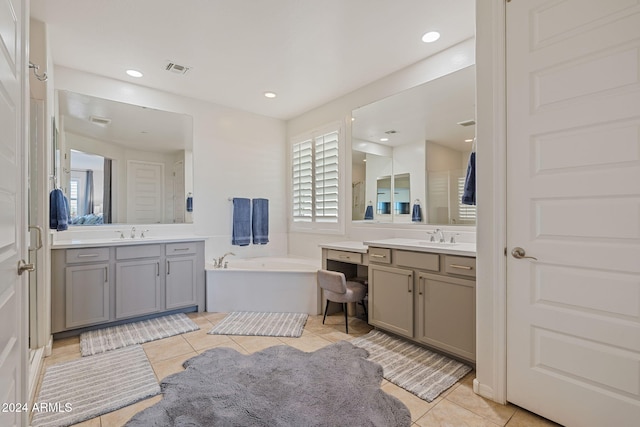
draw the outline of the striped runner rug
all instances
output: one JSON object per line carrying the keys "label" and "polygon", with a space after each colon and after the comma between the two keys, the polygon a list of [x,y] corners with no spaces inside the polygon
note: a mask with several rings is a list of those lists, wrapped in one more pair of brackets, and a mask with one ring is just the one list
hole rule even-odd
{"label": "striped runner rug", "polygon": [[384,378],[400,387],[429,402],[433,401],[438,395],[452,386],[469,372],[472,368],[456,360],[378,331],[374,330],[368,334],[350,341],[353,345],[366,349],[369,353],[368,360],[379,363],[383,368],[383,374]]}
{"label": "striped runner rug", "polygon": [[309,314],[303,313],[276,313],[254,312],[232,312],[226,316],[223,320],[211,329],[207,334],[228,335],[262,336],[285,337],[300,337]]}
{"label": "striped runner rug", "polygon": [[156,340],[201,329],[190,318],[183,313],[180,313],[171,315],[95,330],[82,333],[80,337],[80,348],[82,356],[88,356],[120,348]]}
{"label": "striped runner rug", "polygon": [[[33,408],[34,412],[32,426],[37,427],[44,426],[48,427],[69,426],[121,408],[160,393],[160,389],[153,370],[142,347],[138,345],[50,366],[46,369],[39,394]],[[56,407],[52,408],[53,403]]]}

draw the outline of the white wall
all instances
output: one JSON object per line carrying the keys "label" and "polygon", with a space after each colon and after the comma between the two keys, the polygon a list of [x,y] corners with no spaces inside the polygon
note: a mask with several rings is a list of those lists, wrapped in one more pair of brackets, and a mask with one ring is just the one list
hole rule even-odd
{"label": "white wall", "polygon": [[[359,107],[474,64],[475,60],[475,39],[470,39],[430,57],[306,113],[287,122],[287,139],[328,123],[339,121],[343,124],[347,138],[344,143],[347,148],[344,164],[351,166],[351,123],[350,116],[352,110]],[[435,228],[433,226],[410,224],[354,224],[349,220],[352,216],[351,207],[351,178],[347,167],[346,175],[342,180],[343,186],[340,190],[344,192],[346,203],[342,205],[343,215],[347,220],[344,234],[320,234],[297,232],[289,233],[289,253],[296,256],[321,257],[321,251],[317,245],[333,241],[352,240],[358,241],[394,237],[423,238],[427,230]],[[454,227],[455,231],[461,233],[459,241],[475,241],[475,227]],[[289,149],[287,143],[287,157]]]}
{"label": "white wall", "polygon": [[[193,195],[194,199],[193,224],[149,226],[150,235],[194,233],[208,238],[206,245],[206,260],[228,251],[233,251],[238,257],[257,256],[281,256],[287,253],[286,220],[288,214],[286,192],[287,153],[284,121],[257,115],[120,81],[106,78],[63,67],[56,67],[56,89],[67,90],[121,102],[130,103],[193,116],[194,129],[193,160]],[[266,245],[241,247],[231,245],[232,221],[232,206],[229,197],[263,197],[270,200],[270,243]],[[113,228],[106,226],[60,233],[61,237],[71,238],[74,233],[91,233],[96,236],[111,235]]]}

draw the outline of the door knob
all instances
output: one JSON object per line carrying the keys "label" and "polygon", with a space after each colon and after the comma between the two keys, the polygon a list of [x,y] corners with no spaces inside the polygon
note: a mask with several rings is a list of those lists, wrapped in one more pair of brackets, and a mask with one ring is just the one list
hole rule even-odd
{"label": "door knob", "polygon": [[517,259],[530,259],[537,260],[537,258],[530,256],[526,256],[526,253],[524,249],[520,247],[515,247],[511,252],[512,256]]}
{"label": "door knob", "polygon": [[35,271],[35,265],[33,264],[27,264],[24,260],[20,260],[18,263],[18,274],[21,275],[26,271],[31,272]]}

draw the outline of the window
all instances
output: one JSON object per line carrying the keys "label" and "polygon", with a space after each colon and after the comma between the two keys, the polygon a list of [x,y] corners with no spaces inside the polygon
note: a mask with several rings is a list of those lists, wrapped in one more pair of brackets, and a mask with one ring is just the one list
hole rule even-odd
{"label": "window", "polygon": [[[339,165],[340,150],[339,143],[339,130],[332,130],[323,132],[312,133],[294,142],[292,146],[292,217],[293,223],[303,228],[336,228],[339,223]],[[321,227],[315,225],[322,223]]]}
{"label": "window", "polygon": [[70,179],[70,195],[69,199],[70,211],[70,216],[75,218],[78,214],[78,204],[79,182],[77,179]]}

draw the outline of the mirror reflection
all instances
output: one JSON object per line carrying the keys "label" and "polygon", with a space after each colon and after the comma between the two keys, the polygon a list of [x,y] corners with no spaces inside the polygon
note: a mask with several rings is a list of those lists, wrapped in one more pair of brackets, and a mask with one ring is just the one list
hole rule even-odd
{"label": "mirror reflection", "polygon": [[182,223],[192,222],[191,211],[187,209],[187,199],[193,193],[192,156],[192,120],[190,116],[107,100],[67,91],[58,91],[59,115],[59,132],[57,144],[61,154],[61,171],[56,172],[60,180],[59,184],[70,200],[71,225]]}
{"label": "mirror reflection", "polygon": [[[475,206],[463,205],[461,201],[467,166],[475,134],[475,66],[471,66],[352,111],[352,159],[353,221],[436,224],[441,225],[475,225]],[[367,215],[371,206],[372,215]]]}

